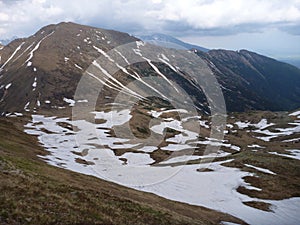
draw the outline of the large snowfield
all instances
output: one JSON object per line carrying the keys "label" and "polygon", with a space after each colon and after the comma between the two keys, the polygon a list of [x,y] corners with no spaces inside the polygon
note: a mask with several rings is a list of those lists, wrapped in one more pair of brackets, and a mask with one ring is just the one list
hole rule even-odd
{"label": "large snowfield", "polygon": [[[106,122],[95,124],[82,120],[72,121],[68,118],[49,117],[42,115],[32,115],[32,121],[25,126],[25,130],[28,134],[37,135],[40,142],[49,153],[47,156],[40,156],[49,164],[84,174],[91,175],[135,189],[156,194],[165,198],[195,205],[203,206],[230,214],[239,218],[252,225],[269,225],[280,224],[291,225],[300,224],[298,213],[300,206],[300,198],[291,198],[278,201],[254,198],[239,193],[236,189],[240,186],[260,191],[260,189],[249,185],[242,178],[246,176],[256,176],[256,174],[242,171],[237,168],[228,167],[221,165],[232,160],[187,165],[183,162],[188,160],[224,156],[230,154],[221,150],[216,154],[200,156],[192,155],[183,155],[171,158],[155,165],[151,165],[154,161],[149,154],[158,148],[157,146],[145,145],[141,143],[130,143],[128,139],[113,137],[109,132],[113,127],[127,123],[131,117],[129,110],[101,112],[94,112],[96,118],[101,118]],[[184,138],[175,137],[169,138],[174,142],[163,148],[175,151],[191,148],[196,134],[191,131],[183,130],[181,121],[170,118],[160,124],[149,128],[154,132],[161,133],[167,127],[182,131]],[[271,212],[255,209],[242,203],[251,201],[263,202],[271,204]],[[254,133],[262,133],[273,138],[274,134],[265,129],[270,126],[265,119],[254,125],[257,129]],[[275,173],[266,168],[262,168],[247,164],[246,166],[261,172],[276,176]],[[229,143],[206,140],[202,144],[232,147]],[[135,150],[127,152],[119,156],[115,155],[113,149],[131,148]],[[293,129],[289,128],[281,129],[279,135],[288,132],[297,132],[300,126],[298,122]],[[295,149],[287,151],[288,156],[299,160],[299,150]],[[244,130],[251,123],[241,122],[236,125]],[[87,163],[78,163],[78,159],[83,159]],[[232,149],[239,150],[237,145]],[[278,154],[269,150],[270,154]],[[179,162],[184,164],[172,165]],[[77,129],[70,129],[73,125]],[[196,118],[202,123],[201,118]],[[262,146],[252,146],[260,148]]]}

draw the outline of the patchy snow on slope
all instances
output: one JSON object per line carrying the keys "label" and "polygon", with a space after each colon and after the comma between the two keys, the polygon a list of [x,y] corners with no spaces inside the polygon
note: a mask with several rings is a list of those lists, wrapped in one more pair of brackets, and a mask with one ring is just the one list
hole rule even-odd
{"label": "patchy snow on slope", "polygon": [[258,167],[248,164],[243,164],[246,166],[250,168],[252,168],[257,170],[261,172],[273,175],[275,175],[277,174],[267,169]]}
{"label": "patchy snow on slope", "polygon": [[27,62],[27,67],[28,67],[32,66],[32,62],[30,61]]}
{"label": "patchy snow on slope", "polygon": [[8,113],[4,116],[9,117],[21,117],[24,115],[22,113],[16,112],[11,112],[13,113]]}
{"label": "patchy snow on slope", "polygon": [[[300,111],[296,111],[290,114],[288,115],[290,116],[300,116]],[[299,118],[300,117],[298,117],[298,118]]]}
{"label": "patchy snow on slope", "polygon": [[268,152],[271,154],[277,155],[279,156],[291,158],[295,159],[300,160],[300,150],[296,149],[292,149],[288,150],[285,150],[290,154],[285,154],[274,152]]}
{"label": "patchy snow on slope", "polygon": [[70,107],[73,107],[74,106],[76,102],[72,99],[69,99],[65,97],[63,99],[64,102],[68,103]]}
{"label": "patchy snow on slope", "polygon": [[149,154],[141,153],[137,153],[127,152],[120,156],[119,158],[125,158],[128,165],[132,165],[139,166],[148,165],[155,162],[150,156]]}
{"label": "patchy snow on slope", "polygon": [[52,32],[41,39],[36,45],[33,49],[34,50],[30,50],[32,51],[28,54],[29,56],[27,60],[24,62],[26,63],[31,60],[33,56],[35,51],[38,50],[39,46],[40,46],[41,42],[53,34],[55,31]]}
{"label": "patchy snow on slope", "polygon": [[294,127],[282,128],[276,128],[276,131],[279,131],[277,132],[270,131],[266,129],[264,130],[255,130],[252,132],[263,134],[267,136],[261,137],[255,137],[257,138],[265,141],[269,141],[274,138],[281,136],[285,136],[292,135],[294,133],[300,132],[300,123],[290,123],[288,124],[293,126]]}
{"label": "patchy snow on slope", "polygon": [[28,107],[30,104],[30,102],[27,102],[24,107],[24,110],[28,112],[29,111],[30,111],[28,108]]}
{"label": "patchy snow on slope", "polygon": [[83,70],[83,68],[76,64],[74,64],[75,67],[81,70]]}
{"label": "patchy snow on slope", "polygon": [[87,103],[89,101],[87,99],[83,99],[81,100],[77,100],[78,103]]}
{"label": "patchy snow on slope", "polygon": [[242,225],[240,224],[239,224],[231,222],[221,221],[221,225]]}
{"label": "patchy snow on slope", "polygon": [[265,147],[255,144],[251,144],[253,145],[249,145],[246,147],[253,148],[265,148]]}
{"label": "patchy snow on slope", "polygon": [[34,80],[33,85],[32,83],[32,87],[35,89],[33,89],[34,91],[37,86],[37,77],[35,77]]}
{"label": "patchy snow on slope", "polygon": [[239,121],[234,123],[238,126],[239,129],[243,129],[246,128],[251,125],[250,122],[243,122]]}
{"label": "patchy snow on slope", "polygon": [[0,68],[0,71],[4,70],[3,69],[7,64],[15,55],[21,48],[25,42],[22,42],[15,50],[12,54]]}
{"label": "patchy snow on slope", "polygon": [[295,142],[300,141],[300,137],[298,138],[288,139],[281,141],[284,142]]}
{"label": "patchy snow on slope", "polygon": [[226,124],[226,128],[227,127],[230,129],[232,129],[234,126],[231,124]]}
{"label": "patchy snow on slope", "polygon": [[170,151],[180,151],[186,149],[190,149],[193,147],[187,144],[169,144],[165,147],[161,147],[161,150]]}
{"label": "patchy snow on slope", "polygon": [[270,126],[275,125],[274,123],[269,123],[268,124],[267,119],[262,119],[259,123],[255,124],[253,124],[255,127],[262,130]]}
{"label": "patchy snow on slope", "polygon": [[137,149],[137,150],[145,152],[150,153],[158,149],[158,147],[154,146],[144,146],[144,147]]}
{"label": "patchy snow on slope", "polygon": [[5,90],[7,90],[11,87],[12,83],[10,83],[5,86]]}
{"label": "patchy snow on slope", "polygon": [[262,119],[261,121],[255,124],[256,123],[251,123],[247,121],[245,122],[239,121],[234,123],[240,128],[238,129],[243,129],[249,127],[249,126],[253,126],[259,129],[260,130],[262,130],[270,126],[274,125],[274,123],[268,123],[266,119]]}
{"label": "patchy snow on slope", "polygon": [[[252,225],[299,224],[298,210],[300,206],[300,198],[294,198],[277,201],[253,198],[236,191],[239,186],[244,186],[249,189],[260,191],[260,189],[245,182],[243,178],[247,176],[255,176],[255,174],[243,171],[237,168],[223,166],[223,164],[234,160],[219,161],[214,163],[169,166],[171,165],[148,165],[154,162],[149,153],[156,150],[157,146],[145,145],[136,149],[143,152],[127,152],[120,156],[115,155],[113,149],[124,147],[137,146],[130,143],[128,139],[112,136],[110,132],[113,127],[127,123],[132,116],[129,109],[116,111],[102,112],[93,112],[96,118],[104,120],[102,124],[94,124],[83,120],[73,121],[67,118],[48,117],[40,115],[32,115],[32,121],[25,126],[26,133],[37,135],[40,142],[50,154],[42,157],[48,164],[74,171],[94,176],[145,192],[150,192],[169,199],[209,208],[233,215]],[[267,212],[245,205],[245,201],[256,201],[269,203],[273,212]],[[181,121],[174,121],[162,122],[156,128],[160,134],[165,127],[183,129]],[[201,143],[214,144],[227,147],[233,146],[224,140],[207,139]],[[168,159],[164,163],[184,162],[184,155]],[[247,166],[264,173],[275,174],[270,170],[247,164]],[[60,123],[76,126],[76,131],[67,128]],[[88,164],[81,164],[76,161],[78,158],[92,163]],[[194,159],[199,159],[203,157],[194,155],[187,158]],[[291,154],[299,154],[298,150],[289,150]],[[178,143],[182,137],[178,136]],[[230,153],[220,152],[225,155]],[[185,142],[188,139],[181,139]],[[206,168],[212,171],[203,170]],[[179,145],[189,145],[183,143]],[[176,143],[173,143],[175,149]]]}

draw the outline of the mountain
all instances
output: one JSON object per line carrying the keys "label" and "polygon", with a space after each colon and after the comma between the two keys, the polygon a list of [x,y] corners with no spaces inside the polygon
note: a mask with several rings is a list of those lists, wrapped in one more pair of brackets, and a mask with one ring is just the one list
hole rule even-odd
{"label": "mountain", "polygon": [[299,103],[300,89],[300,70],[296,67],[256,53],[245,50],[238,51],[218,50],[212,50],[206,53],[197,52],[197,54],[205,60],[216,75],[219,82],[223,88],[223,92],[225,96],[226,104],[230,111],[244,111],[245,109],[268,110],[278,111],[281,110],[291,110],[300,107]]}
{"label": "mountain", "polygon": [[209,49],[199,46],[190,44],[182,41],[171,36],[163,34],[157,33],[152,35],[138,36],[141,40],[142,40],[149,43],[163,46],[171,48],[182,49],[190,50],[191,49],[196,49],[200,51],[206,52],[210,50]]}
{"label": "mountain", "polygon": [[50,25],[43,28],[29,38],[17,39],[12,42],[1,50],[0,75],[0,108],[9,111],[24,111],[25,109],[32,110],[38,108],[43,108],[48,109],[60,107],[67,105],[63,100],[65,98],[73,98],[77,84],[82,75],[83,71],[91,64],[93,60],[102,55],[97,49],[96,45],[105,51],[109,50],[116,46],[129,42],[136,41],[137,39],[127,34],[115,31],[106,30],[70,23],[61,23],[56,25]]}
{"label": "mountain", "polygon": [[17,36],[13,36],[13,37],[8,39],[4,39],[0,40],[0,44],[2,45],[6,45],[10,43],[12,41],[18,38]]}
{"label": "mountain", "polygon": [[[0,50],[1,59],[0,64],[0,112],[18,112],[42,110],[49,110],[57,108],[67,108],[74,97],[77,85],[85,71],[97,58],[102,57],[109,59],[105,52],[127,43],[134,43],[133,51],[140,51],[138,46],[143,44],[137,38],[121,32],[96,28],[70,23],[62,23],[46,26],[30,37],[15,40]],[[228,112],[254,110],[291,110],[300,107],[300,70],[295,67],[255,53],[243,50],[237,52],[224,50],[211,50],[207,52],[199,51],[194,52],[207,63],[199,68],[202,69],[208,66],[216,77],[225,96],[226,106]],[[150,77],[158,75],[170,83],[172,81],[180,85],[190,97],[199,110],[208,113],[210,109],[205,95],[202,89],[194,83],[194,78],[180,70],[166,64],[169,59],[159,58],[152,63],[142,55],[142,62],[130,66],[130,71],[126,70],[118,64],[113,64],[119,69],[115,75],[118,80],[113,79],[109,85],[105,85],[103,96],[98,99],[100,105],[107,103],[117,95],[124,86],[139,77]],[[133,90],[127,90],[127,94],[138,96]],[[154,51],[155,48],[150,46],[149,51]],[[138,57],[140,52],[135,52]],[[87,84],[87,90],[91,84]]]}
{"label": "mountain", "polygon": [[300,59],[298,58],[280,58],[279,61],[285,62],[292,65],[297,66],[295,67],[300,68]]}

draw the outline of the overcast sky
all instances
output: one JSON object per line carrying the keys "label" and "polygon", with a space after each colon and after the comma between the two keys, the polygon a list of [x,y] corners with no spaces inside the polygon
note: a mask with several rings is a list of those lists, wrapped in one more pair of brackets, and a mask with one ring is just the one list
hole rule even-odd
{"label": "overcast sky", "polygon": [[57,23],[63,21],[69,21],[104,28],[116,29],[134,34],[164,33],[209,48],[221,48],[238,50],[244,48],[275,57],[300,57],[300,0],[84,0],[0,0],[0,39],[9,38],[13,36],[24,37],[31,35],[42,27],[51,23]]}

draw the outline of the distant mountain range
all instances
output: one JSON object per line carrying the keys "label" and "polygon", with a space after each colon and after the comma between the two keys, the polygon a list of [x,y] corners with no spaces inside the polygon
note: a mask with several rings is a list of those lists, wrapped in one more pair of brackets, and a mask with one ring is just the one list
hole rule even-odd
{"label": "distant mountain range", "polygon": [[10,43],[12,41],[18,38],[17,36],[13,36],[12,38],[6,39],[1,39],[0,41],[0,45],[6,45]]}
{"label": "distant mountain range", "polygon": [[187,43],[168,35],[162,34],[157,33],[157,34],[143,36],[139,36],[137,37],[144,41],[149,43],[158,45],[171,48],[182,49],[196,49],[205,52],[209,51],[209,49],[199,46]]}
{"label": "distant mountain range", "polygon": [[[43,28],[34,35],[27,38],[17,39],[13,41],[0,50],[1,59],[0,64],[0,112],[50,110],[54,108],[69,107],[70,105],[66,99],[73,99],[78,82],[85,71],[93,61],[115,47],[127,43],[139,41],[139,39],[128,34],[116,31],[102,29],[71,23],[62,23],[54,25],[50,25]],[[245,50],[238,51],[216,50],[210,50],[197,46],[187,44],[168,36],[160,35],[143,37],[144,40],[157,40],[175,44],[190,49],[198,49],[193,52],[203,59],[213,72],[219,82],[225,97],[227,111],[270,110],[292,110],[300,107],[300,69],[288,64]],[[163,71],[165,78],[179,84],[190,96],[197,107],[205,112],[209,112],[208,102],[201,88],[196,85],[190,76],[179,71],[175,72],[165,63],[156,63],[150,64],[145,62],[130,68],[142,77],[153,76],[162,76],[157,71]],[[134,79],[125,70],[121,70],[116,74],[117,78],[109,78],[110,85],[106,86],[105,95],[99,102],[105,103],[109,98],[113,98],[118,94],[117,90]]]}
{"label": "distant mountain range", "polygon": [[280,58],[279,60],[283,62],[285,62],[295,66],[299,68],[300,68],[300,58]]}

